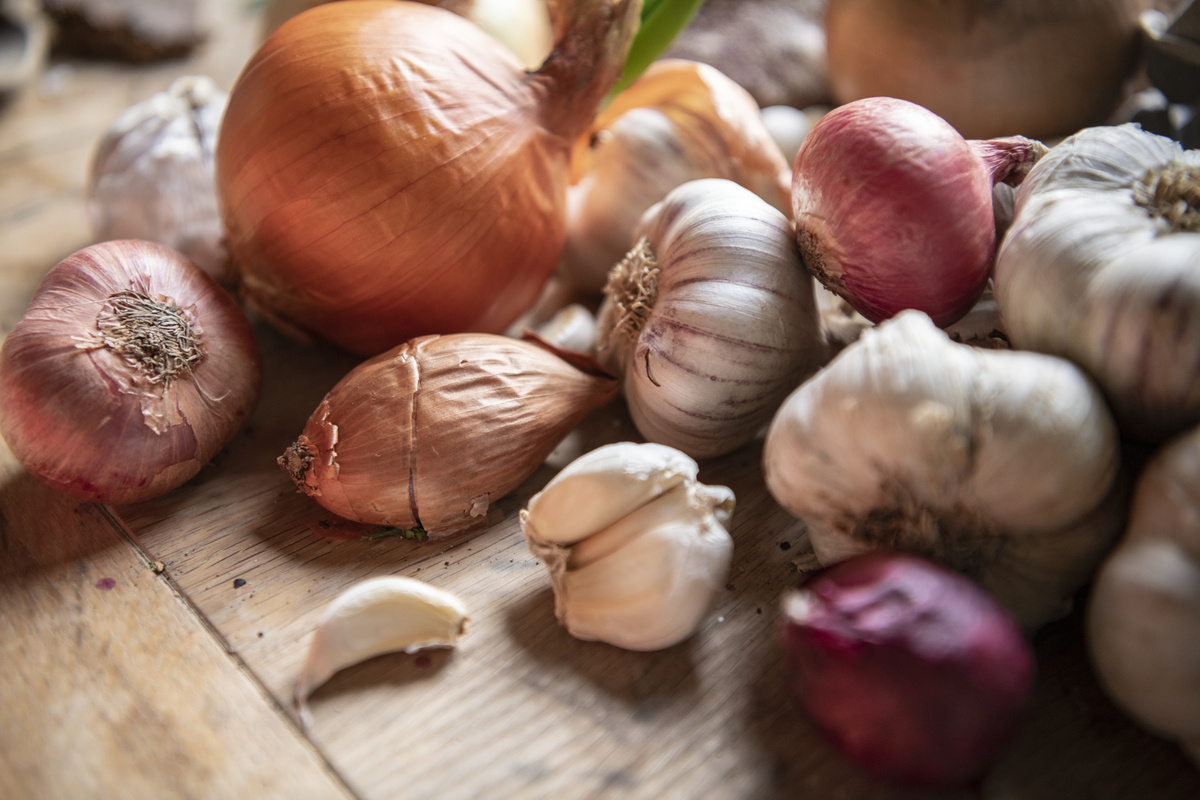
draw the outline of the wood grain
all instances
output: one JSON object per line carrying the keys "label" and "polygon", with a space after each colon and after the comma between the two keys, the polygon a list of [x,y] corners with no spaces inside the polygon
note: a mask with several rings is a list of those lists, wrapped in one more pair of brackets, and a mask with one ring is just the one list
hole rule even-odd
{"label": "wood grain", "polygon": [[66,500],[26,475],[17,475],[0,488],[0,661],[6,665],[0,688],[0,795],[7,798],[157,797],[281,796],[310,798],[349,797],[349,792],[316,751],[265,694],[259,682],[217,646],[208,629],[149,562],[139,557],[103,507]]}

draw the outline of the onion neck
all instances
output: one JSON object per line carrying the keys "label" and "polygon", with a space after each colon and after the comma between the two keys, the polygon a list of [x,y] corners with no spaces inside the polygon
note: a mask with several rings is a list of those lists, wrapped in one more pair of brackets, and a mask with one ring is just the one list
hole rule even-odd
{"label": "onion neck", "polygon": [[621,75],[631,42],[639,24],[642,0],[559,0],[551,3],[555,33],[555,44],[546,60],[531,77],[546,86],[547,95],[542,106],[543,126],[572,141],[582,134]]}
{"label": "onion neck", "polygon": [[1002,138],[982,140],[968,140],[968,144],[983,161],[994,186],[1000,182],[1012,186],[1018,186],[1037,162],[1048,152],[1048,148],[1039,141],[1021,136],[1011,136]]}

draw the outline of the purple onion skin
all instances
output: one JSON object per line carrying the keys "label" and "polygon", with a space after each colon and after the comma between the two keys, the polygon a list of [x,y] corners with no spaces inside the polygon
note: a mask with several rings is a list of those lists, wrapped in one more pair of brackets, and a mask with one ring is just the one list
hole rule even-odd
{"label": "purple onion skin", "polygon": [[809,720],[848,759],[876,777],[895,783],[924,787],[965,786],[982,778],[1004,751],[1027,714],[1035,673],[1035,659],[1028,641],[1010,614],[969,578],[938,564],[909,554],[880,551],[855,556],[819,571],[784,599],[783,644],[790,688]]}

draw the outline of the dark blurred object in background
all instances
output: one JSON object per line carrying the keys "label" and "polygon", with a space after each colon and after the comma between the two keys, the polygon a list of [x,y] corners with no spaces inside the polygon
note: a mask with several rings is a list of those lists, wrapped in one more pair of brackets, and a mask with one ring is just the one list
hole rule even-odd
{"label": "dark blurred object in background", "polygon": [[56,55],[101,59],[132,63],[148,63],[188,56],[205,40],[206,34],[198,20],[197,0],[48,0],[42,0],[42,6],[56,28],[52,51]]}
{"label": "dark blurred object in background", "polygon": [[800,109],[828,103],[830,97],[826,75],[824,21],[827,0],[707,0],[687,27],[665,51],[663,57],[690,59],[714,66],[748,91],[762,107],[785,105]]}

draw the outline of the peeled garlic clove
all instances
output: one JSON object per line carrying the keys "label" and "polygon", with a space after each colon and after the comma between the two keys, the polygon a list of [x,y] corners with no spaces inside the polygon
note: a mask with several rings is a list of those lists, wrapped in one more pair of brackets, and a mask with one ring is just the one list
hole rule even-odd
{"label": "peeled garlic clove", "polygon": [[326,608],[317,625],[295,691],[296,705],[302,712],[308,696],[340,670],[375,656],[392,652],[412,653],[416,650],[433,647],[453,647],[462,633],[467,619],[466,608],[456,596],[421,581],[401,576],[386,576],[365,580],[344,591]]}
{"label": "peeled garlic clove", "polygon": [[87,210],[93,236],[99,241],[138,239],[161,243],[183,254],[212,277],[223,279],[227,258],[214,185],[213,162],[216,138],[228,95],[205,76],[185,76],[177,79],[165,90],[125,110],[104,133],[90,166],[87,188]]}
{"label": "peeled garlic clove", "polygon": [[[727,529],[736,502],[733,492],[726,487],[703,485],[694,479],[696,465],[683,480],[667,479],[671,486],[663,492],[661,479],[673,470],[644,469],[646,463],[665,459],[668,448],[645,444],[619,443],[587,453],[563,471],[573,470],[564,480],[547,484],[520,515],[522,529],[532,553],[546,562],[555,596],[555,612],[560,623],[576,638],[599,641],[632,650],[656,650],[674,645],[693,635],[708,617],[727,581],[734,547]],[[603,519],[619,508],[629,509],[608,524],[595,527],[581,539],[573,540],[580,532],[579,521],[606,496],[611,497],[611,507],[600,512]],[[680,462],[687,458],[679,453],[665,460]],[[634,487],[639,480],[648,485],[640,491]]]}
{"label": "peeled garlic clove", "polygon": [[558,473],[531,499],[522,515],[523,526],[539,541],[569,545],[583,540],[681,484],[696,482],[699,465],[677,449],[657,444],[621,442],[599,447],[573,461]]}
{"label": "peeled garlic clove", "polygon": [[827,359],[814,292],[815,281],[800,259],[788,218],[750,191],[726,179],[702,179],[679,186],[645,213],[637,229],[638,243],[610,273],[598,319],[597,358],[622,379],[631,418],[644,438],[679,449],[693,458],[708,458],[729,452],[757,436],[788,393]]}
{"label": "peeled garlic clove", "polygon": [[1065,613],[1072,595],[1089,579],[1120,528],[1124,501],[1116,426],[1098,388],[1069,361],[1035,353],[982,349],[954,343],[922,312],[906,311],[868,331],[784,402],[770,425],[764,447],[764,474],[769,492],[783,507],[806,522],[811,543],[821,563],[827,565],[868,549],[895,548],[934,558],[975,578],[1030,629]]}
{"label": "peeled garlic clove", "polygon": [[575,353],[573,357],[536,343],[499,335],[471,333],[418,338],[358,365],[327,394],[307,423],[299,438],[278,461],[300,488],[327,509],[347,519],[369,524],[421,529],[433,541],[487,526],[489,505],[515,489],[538,468],[562,438],[589,413],[613,400],[618,382],[600,371],[586,372],[587,358]]}
{"label": "peeled garlic clove", "polygon": [[595,315],[580,303],[571,303],[558,311],[547,321],[536,329],[538,336],[543,340],[561,349],[590,354],[594,352],[596,339],[596,324]]}
{"label": "peeled garlic clove", "polygon": [[572,156],[572,185],[568,188],[567,233],[559,274],[582,290],[600,292],[610,269],[634,243],[633,231],[642,213],[678,185],[701,178],[724,178],[735,182],[760,195],[769,204],[782,211],[789,208],[790,167],[764,122],[757,104],[745,90],[710,65],[679,59],[659,59],[597,116],[590,129],[576,143]]}

